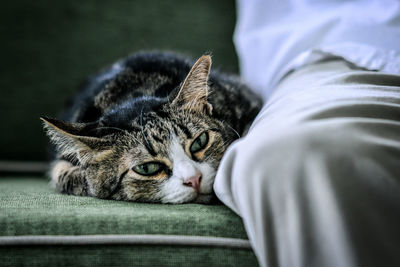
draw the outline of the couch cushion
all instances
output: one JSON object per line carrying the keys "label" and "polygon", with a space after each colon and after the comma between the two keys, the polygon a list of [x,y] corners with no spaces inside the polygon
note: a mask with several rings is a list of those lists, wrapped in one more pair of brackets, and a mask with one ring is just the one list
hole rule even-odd
{"label": "couch cushion", "polygon": [[47,184],[47,180],[43,178],[27,177],[1,177],[0,185],[0,261],[9,265],[31,264],[60,264],[68,260],[68,264],[96,265],[100,261],[112,265],[130,265],[134,263],[140,265],[167,266],[200,264],[202,266],[221,266],[237,265],[255,266],[257,262],[247,240],[247,236],[239,217],[223,205],[205,205],[195,204],[173,205],[134,203],[64,195],[54,192]]}

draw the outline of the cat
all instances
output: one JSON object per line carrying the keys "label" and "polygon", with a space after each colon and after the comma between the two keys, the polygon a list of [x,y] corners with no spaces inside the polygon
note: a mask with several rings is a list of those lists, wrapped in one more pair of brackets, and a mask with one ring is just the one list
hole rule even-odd
{"label": "cat", "polygon": [[55,148],[55,156],[50,169],[51,183],[57,191],[68,194],[118,200],[160,203],[209,203],[213,198],[213,184],[216,172],[224,152],[232,142],[245,134],[262,105],[260,98],[234,76],[211,71],[211,55],[203,55],[193,65],[191,60],[173,53],[159,52],[140,52],[123,59],[89,79],[77,95],[61,120],[45,117],[41,117],[48,135]]}

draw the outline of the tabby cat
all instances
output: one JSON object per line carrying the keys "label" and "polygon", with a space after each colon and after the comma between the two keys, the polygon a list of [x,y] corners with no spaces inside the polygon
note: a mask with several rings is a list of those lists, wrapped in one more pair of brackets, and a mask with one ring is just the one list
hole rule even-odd
{"label": "tabby cat", "polygon": [[261,107],[261,100],[234,77],[211,71],[211,56],[204,55],[194,63],[184,57],[170,53],[147,52],[135,54],[114,64],[109,68],[90,78],[82,90],[76,96],[62,120],[43,117],[44,126],[55,148],[55,157],[50,172],[52,184],[60,193],[111,199],[144,202],[183,203],[190,202],[207,203],[212,199],[215,174],[222,157],[229,144],[245,133]]}

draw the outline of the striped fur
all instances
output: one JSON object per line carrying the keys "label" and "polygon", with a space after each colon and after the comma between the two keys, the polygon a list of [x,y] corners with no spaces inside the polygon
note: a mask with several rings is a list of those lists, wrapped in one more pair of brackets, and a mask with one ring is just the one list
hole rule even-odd
{"label": "striped fur", "polygon": [[[77,95],[62,120],[43,117],[44,125],[51,140],[55,147],[55,156],[50,173],[53,186],[61,193],[131,201],[173,203],[199,202],[208,203],[213,198],[212,185],[217,168],[225,150],[235,139],[244,134],[261,107],[261,100],[235,77],[211,71],[211,56],[204,55],[193,64],[190,60],[174,54],[162,53],[139,53],[122,60],[91,78]],[[150,176],[139,174],[133,167],[154,161],[161,170]],[[206,133],[208,143],[199,151],[192,153],[190,147],[202,133]],[[201,173],[199,188],[190,187],[186,181],[195,173]],[[187,171],[181,166],[187,166]]]}

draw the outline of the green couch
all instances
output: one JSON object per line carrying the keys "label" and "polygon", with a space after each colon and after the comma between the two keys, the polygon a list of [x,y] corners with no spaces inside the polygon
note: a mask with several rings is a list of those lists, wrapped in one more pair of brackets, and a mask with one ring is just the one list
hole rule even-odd
{"label": "green couch", "polygon": [[257,261],[248,241],[241,219],[224,205],[201,205],[197,204],[171,205],[139,204],[57,194],[49,185],[46,176],[48,142],[38,118],[42,115],[56,116],[67,100],[86,77],[100,68],[135,51],[156,49],[177,51],[196,58],[205,52],[213,52],[214,67],[221,66],[223,70],[237,72],[237,62],[231,40],[235,19],[234,1],[135,1],[51,1],[47,0],[31,1],[10,1],[1,9],[2,41],[3,60],[0,75],[0,118],[3,124],[0,141],[0,266],[246,266],[257,266]]}
{"label": "green couch", "polygon": [[49,188],[45,179],[38,177],[3,177],[0,181],[0,266],[57,266],[61,265],[78,266],[94,266],[98,265],[109,266],[256,266],[257,262],[249,244],[240,218],[223,205],[207,205],[191,204],[181,205],[143,204],[61,195]]}

